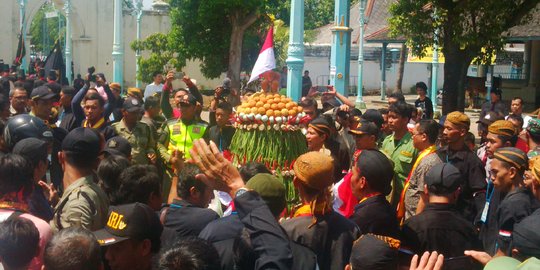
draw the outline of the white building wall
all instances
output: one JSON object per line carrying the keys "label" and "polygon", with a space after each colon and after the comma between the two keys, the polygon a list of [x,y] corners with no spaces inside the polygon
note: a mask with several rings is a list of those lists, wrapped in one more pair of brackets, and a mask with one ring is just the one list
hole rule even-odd
{"label": "white building wall", "polygon": [[[314,85],[327,85],[329,76],[330,60],[326,57],[306,57],[305,59],[304,70],[309,70],[312,81]],[[402,88],[406,92],[419,81],[423,81],[429,85],[428,81],[430,76],[428,66],[432,64],[420,63],[407,63],[405,65]],[[376,90],[380,89],[381,81],[381,72],[379,62],[367,61],[364,64],[364,73],[363,77],[364,89],[367,91]],[[386,81],[387,89],[391,90],[395,88],[397,76],[398,66],[397,64],[393,64],[391,68],[386,70]],[[350,62],[350,86],[357,86],[358,63],[356,60]],[[443,85],[444,71],[443,63],[439,65],[438,82],[438,88],[442,89]]]}
{"label": "white building wall", "polygon": [[[107,0],[72,0],[72,24],[73,28],[72,41],[73,46],[72,57],[74,64],[73,74],[87,74],[87,68],[94,65],[97,72],[103,72],[108,80],[112,80],[113,12],[113,1]],[[11,64],[16,52],[19,30],[19,8],[18,1],[12,0],[1,0],[3,6],[0,17],[0,40],[0,59],[4,59],[5,62]],[[135,53],[129,45],[136,39],[136,17],[130,14],[124,14],[123,20],[124,48],[124,86],[135,86],[136,76],[135,68],[136,64]],[[170,21],[167,14],[162,14],[152,11],[145,11],[141,23],[141,36],[144,38],[151,34],[158,32],[167,33],[170,28]],[[222,79],[205,79],[200,70],[198,61],[190,61],[183,71],[195,79],[200,86],[213,87],[222,84]],[[29,0],[27,7],[28,24],[29,26],[36,12],[46,0]],[[54,0],[58,10],[63,7],[63,0]],[[27,57],[30,53],[29,44],[26,45]]]}

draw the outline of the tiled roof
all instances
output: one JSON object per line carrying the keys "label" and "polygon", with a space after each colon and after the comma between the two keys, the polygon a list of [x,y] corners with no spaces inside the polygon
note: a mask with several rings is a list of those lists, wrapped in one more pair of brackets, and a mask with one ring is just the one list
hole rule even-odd
{"label": "tiled roof", "polygon": [[[395,37],[389,37],[388,19],[390,15],[388,10],[391,4],[399,0],[369,0],[365,12],[369,20],[365,27],[364,36],[365,40],[369,43],[380,43],[386,41],[396,43],[401,43],[405,41],[405,37],[401,36]],[[540,39],[540,3],[537,8],[533,10],[530,18],[524,24],[512,27],[503,35],[512,40]],[[359,36],[359,3],[357,3],[350,8],[350,27],[353,29],[352,34],[352,43],[357,45]],[[318,33],[313,44],[323,45],[332,43],[332,34],[331,29],[334,25],[334,23],[323,26],[317,29]]]}
{"label": "tiled roof", "polygon": [[[388,22],[387,22],[389,15],[388,9],[391,4],[398,0],[368,0],[365,11],[365,15],[369,19],[367,24],[365,26],[364,36],[367,37],[378,33],[385,28],[388,30]],[[352,43],[357,45],[359,36],[359,22],[360,16],[359,7],[360,3],[359,2],[352,6],[351,5],[350,14],[350,27],[353,29],[352,34]],[[332,44],[332,33],[330,29],[334,26],[334,22],[317,29],[318,33],[313,44]]]}
{"label": "tiled roof", "polygon": [[406,38],[402,36],[392,37],[391,38],[389,34],[390,32],[389,27],[387,26],[371,34],[364,37],[365,41],[369,43],[398,43],[402,43],[406,42]]}
{"label": "tiled roof", "polygon": [[538,4],[536,8],[531,11],[531,17],[524,24],[512,27],[503,35],[513,40],[528,39],[532,39],[536,40],[540,39],[540,4]]}

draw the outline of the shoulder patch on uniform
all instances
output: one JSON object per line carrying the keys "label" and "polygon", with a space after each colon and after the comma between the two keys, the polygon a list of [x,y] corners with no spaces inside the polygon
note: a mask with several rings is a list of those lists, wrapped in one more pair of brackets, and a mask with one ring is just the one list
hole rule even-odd
{"label": "shoulder patch on uniform", "polygon": [[181,134],[181,125],[179,124],[174,124],[172,128],[172,133],[173,135],[177,135]]}
{"label": "shoulder patch on uniform", "polygon": [[414,155],[410,152],[406,151],[400,151],[400,154],[407,157],[411,157]]}

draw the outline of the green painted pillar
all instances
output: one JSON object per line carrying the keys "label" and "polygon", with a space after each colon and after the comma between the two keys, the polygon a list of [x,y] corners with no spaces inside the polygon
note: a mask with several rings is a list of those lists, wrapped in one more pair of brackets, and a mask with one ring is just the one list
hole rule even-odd
{"label": "green painted pillar", "polygon": [[386,97],[386,59],[387,43],[383,43],[381,57],[381,100],[384,100]]}
{"label": "green painted pillar", "polygon": [[122,0],[114,0],[114,22],[113,26],[114,30],[113,37],[113,49],[112,53],[113,63],[113,82],[119,83],[121,85],[121,89],[124,89],[123,82],[123,62],[124,58],[123,37],[123,30],[122,32],[123,24],[123,17],[122,10],[123,12]]}
{"label": "green painted pillar", "polygon": [[[20,25],[19,29],[21,29],[21,34],[23,38],[23,43],[25,47],[26,47],[27,42],[26,29],[26,16],[25,18],[26,10],[26,6],[27,0],[19,0],[20,21]],[[26,53],[22,60],[21,64],[20,69],[24,70],[24,71],[26,75],[28,70],[27,55],[30,53]],[[30,49],[31,48],[24,48],[29,51]]]}
{"label": "green painted pillar", "polygon": [[431,98],[434,111],[437,111],[437,98],[438,78],[438,74],[439,58],[438,54],[439,49],[438,44],[437,38],[438,39],[439,30],[437,29],[436,28],[434,36],[435,40],[433,47],[433,55],[432,62],[431,77],[432,81],[431,82],[431,93],[430,98]]}
{"label": "green painted pillar", "polygon": [[367,18],[365,16],[365,8],[368,0],[360,0],[360,9],[359,7],[360,12],[359,25],[360,25],[359,30],[359,38],[358,69],[358,83],[356,103],[356,107],[360,109],[365,109],[366,107],[365,103],[363,99],[363,73],[364,51],[364,26],[367,22]]}
{"label": "green painted pillar", "polygon": [[331,51],[330,84],[335,86],[336,90],[344,96],[348,96],[350,69],[350,56],[351,38],[350,38],[352,29],[349,26],[350,0],[335,0],[335,15],[334,19],[335,25],[331,29],[333,36]]}
{"label": "green painted pillar", "polygon": [[72,85],[72,49],[72,37],[71,14],[71,0],[66,0],[64,6],[65,15],[66,19],[66,24],[65,47],[65,75],[67,79],[69,84]]}
{"label": "green painted pillar", "polygon": [[[141,41],[141,23],[143,12],[143,5],[142,0],[137,0],[135,7],[136,9],[136,25],[137,29],[136,36],[137,41]],[[139,78],[140,74],[140,68],[141,52],[138,48],[135,53],[136,57],[136,86],[137,88],[141,88],[142,84],[141,80]],[[143,90],[145,89],[140,89]]]}
{"label": "green painted pillar", "polygon": [[291,0],[290,32],[289,40],[288,55],[286,62],[288,70],[287,83],[287,96],[295,101],[299,101],[301,97],[302,83],[302,73],[304,66],[304,12],[304,0]]}

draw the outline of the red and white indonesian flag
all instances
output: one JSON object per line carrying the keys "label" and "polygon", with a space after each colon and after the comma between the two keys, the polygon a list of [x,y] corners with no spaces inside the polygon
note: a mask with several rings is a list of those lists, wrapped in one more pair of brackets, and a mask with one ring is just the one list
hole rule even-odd
{"label": "red and white indonesian flag", "polygon": [[270,28],[263,46],[260,52],[257,60],[252,70],[250,79],[248,83],[249,83],[259,78],[260,75],[267,71],[272,70],[276,68],[274,51],[273,48],[273,27]]}

